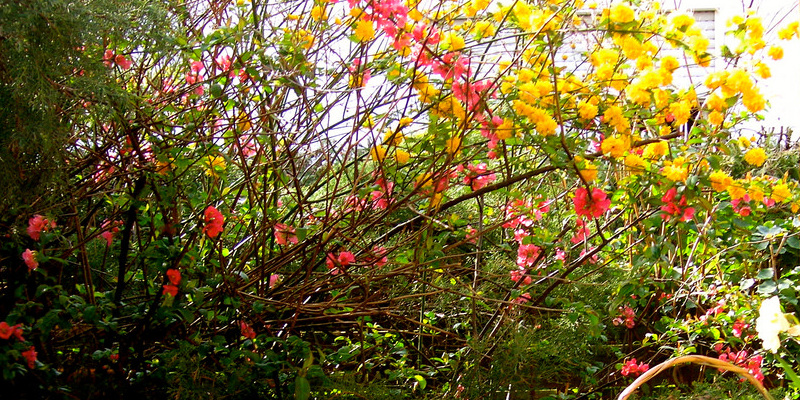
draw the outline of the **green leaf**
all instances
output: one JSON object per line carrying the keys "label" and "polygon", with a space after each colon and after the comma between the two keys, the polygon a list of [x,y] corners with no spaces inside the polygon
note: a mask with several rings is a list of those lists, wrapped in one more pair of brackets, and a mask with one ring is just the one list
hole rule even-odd
{"label": "green leaf", "polygon": [[759,279],[763,280],[767,279],[771,279],[774,275],[772,268],[764,268],[766,269],[761,269],[758,273],[756,278]]}
{"label": "green leaf", "polygon": [[310,396],[310,384],[308,380],[303,376],[297,376],[295,380],[295,399],[300,400],[307,400]]}

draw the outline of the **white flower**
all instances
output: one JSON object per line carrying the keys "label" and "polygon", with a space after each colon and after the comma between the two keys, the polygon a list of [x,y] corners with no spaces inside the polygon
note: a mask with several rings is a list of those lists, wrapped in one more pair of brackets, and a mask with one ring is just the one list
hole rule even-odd
{"label": "white flower", "polygon": [[780,307],[779,297],[775,296],[762,302],[759,311],[759,316],[756,322],[756,328],[759,337],[763,342],[763,347],[771,352],[776,353],[780,346],[780,342],[779,333],[788,331],[791,327],[789,322],[786,318]]}

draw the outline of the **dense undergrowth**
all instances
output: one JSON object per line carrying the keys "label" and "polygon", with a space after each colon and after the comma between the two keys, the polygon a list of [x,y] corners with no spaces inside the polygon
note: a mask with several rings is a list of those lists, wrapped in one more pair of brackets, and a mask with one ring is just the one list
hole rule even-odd
{"label": "dense undergrowth", "polygon": [[[0,2],[0,155],[4,194],[0,202],[0,357],[3,384],[20,398],[441,399],[612,399],[652,365],[685,354],[707,355],[743,367],[779,397],[797,395],[798,324],[789,313],[797,308],[800,243],[798,146],[790,138],[740,130],[767,107],[759,87],[783,51],[764,34],[774,28],[782,40],[796,40],[800,31],[789,19],[773,28],[754,12],[730,20],[727,43],[714,55],[691,14],[667,10],[650,1],[618,1],[597,7],[581,1],[449,2],[292,1],[269,3],[254,2]],[[687,368],[647,384],[642,398],[745,398],[747,386],[715,370]]]}

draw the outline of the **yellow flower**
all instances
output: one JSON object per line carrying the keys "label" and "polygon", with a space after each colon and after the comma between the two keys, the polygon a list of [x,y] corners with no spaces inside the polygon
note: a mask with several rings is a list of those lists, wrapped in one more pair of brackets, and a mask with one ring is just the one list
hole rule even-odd
{"label": "yellow flower", "polygon": [[773,187],[772,193],[770,197],[777,202],[784,202],[788,200],[792,197],[790,190],[786,184],[780,184]]}
{"label": "yellow flower", "polygon": [[384,143],[394,145],[399,145],[404,139],[404,135],[398,131],[396,132],[392,130],[387,130],[384,135]]}
{"label": "yellow flower", "polygon": [[311,13],[311,18],[318,21],[325,20],[327,20],[328,17],[325,6],[323,6],[317,5],[312,8]]}
{"label": "yellow flower", "polygon": [[680,14],[672,17],[672,23],[676,29],[681,30],[686,30],[686,28],[690,27],[695,24],[695,20],[693,17],[686,14]]}
{"label": "yellow flower", "polygon": [[782,59],[784,55],[784,51],[782,47],[778,46],[771,46],[769,50],[768,51],[768,55],[774,60],[778,60]]}
{"label": "yellow flower", "polygon": [[596,117],[598,113],[598,107],[584,100],[579,102],[577,106],[578,110],[578,114],[582,119],[586,120],[590,120]]}
{"label": "yellow flower", "polygon": [[724,121],[724,115],[720,112],[716,111],[712,111],[709,115],[708,117],[708,121],[711,125],[716,126],[721,126]]}
{"label": "yellow flower", "polygon": [[226,169],[226,165],[224,157],[219,156],[213,156],[209,155],[204,159],[204,163],[206,167],[206,171],[205,173],[207,176],[218,177],[220,172],[222,172]]}
{"label": "yellow flower", "polygon": [[737,140],[739,144],[742,148],[749,148],[751,144],[751,140],[744,136],[740,136]]}
{"label": "yellow flower", "polygon": [[624,159],[625,164],[629,169],[632,174],[637,175],[644,171],[646,166],[646,162],[639,156],[635,154],[628,154]]}
{"label": "yellow flower", "polygon": [[597,177],[598,173],[597,166],[588,162],[585,163],[585,164],[579,171],[580,176],[588,183],[593,182]]}
{"label": "yellow flower", "polygon": [[709,177],[710,182],[713,189],[718,192],[725,192],[734,180],[724,172],[720,171],[716,171],[711,173]]}
{"label": "yellow flower", "polygon": [[744,159],[748,164],[759,167],[763,165],[766,161],[767,157],[766,153],[763,148],[757,147],[758,148],[753,148],[747,151],[744,156]]}
{"label": "yellow flower", "polygon": [[659,141],[646,145],[643,154],[644,158],[653,160],[654,159],[658,159],[669,153],[669,145],[667,141],[659,140]]}
{"label": "yellow flower", "polygon": [[751,185],[748,191],[748,193],[752,200],[756,201],[757,202],[761,202],[763,201],[765,196],[763,190],[757,186],[753,185]]}
{"label": "yellow flower", "polygon": [[675,57],[671,56],[666,56],[662,58],[661,63],[661,68],[662,68],[671,72],[672,72],[681,66],[679,62]]}
{"label": "yellow flower", "polygon": [[457,136],[446,140],[446,150],[448,154],[454,154],[460,150],[461,142],[461,138]]}
{"label": "yellow flower", "polygon": [[771,72],[769,68],[765,63],[759,62],[755,65],[755,71],[762,79],[766,79],[770,77],[771,77]]}
{"label": "yellow flower", "polygon": [[798,29],[800,25],[797,21],[793,21],[785,27],[779,30],[778,35],[780,39],[785,40],[789,40],[796,35],[800,34],[800,30]]}
{"label": "yellow flower", "polygon": [[691,116],[691,106],[688,102],[684,101],[679,101],[681,102],[672,103],[669,108],[670,113],[674,116],[674,124],[678,125],[682,125],[686,124]]}
{"label": "yellow flower", "polygon": [[387,151],[386,146],[381,145],[373,147],[370,151],[370,154],[373,160],[373,161],[381,163],[385,160],[386,155]]}
{"label": "yellow flower", "polygon": [[706,102],[707,109],[708,108],[715,111],[722,111],[728,106],[725,102],[721,97],[716,94],[711,95]]}
{"label": "yellow flower", "polygon": [[629,141],[623,138],[616,136],[612,136],[604,139],[601,144],[601,149],[604,154],[616,158],[622,157],[625,153],[630,147]]}
{"label": "yellow flower", "polygon": [[395,159],[396,159],[398,163],[403,164],[407,163],[409,161],[410,157],[410,153],[401,149],[397,149],[395,153]]}
{"label": "yellow flower", "polygon": [[620,3],[611,8],[610,12],[609,17],[613,22],[617,23],[622,24],[630,22],[634,20],[634,10],[626,4]]}
{"label": "yellow flower", "polygon": [[728,186],[727,190],[733,200],[737,200],[743,198],[747,193],[743,186],[741,182],[735,181]]}
{"label": "yellow flower", "polygon": [[688,167],[681,166],[675,165],[667,165],[662,170],[662,175],[671,180],[675,182],[685,182],[688,177]]}
{"label": "yellow flower", "polygon": [[742,103],[750,112],[755,113],[760,111],[764,109],[766,105],[766,102],[763,96],[757,88],[752,88],[742,92]]}
{"label": "yellow flower", "polygon": [[513,122],[510,118],[506,118],[496,129],[496,135],[499,140],[505,140],[510,138],[514,136],[514,126]]}
{"label": "yellow flower", "polygon": [[463,37],[458,34],[454,32],[447,32],[444,36],[442,42],[443,48],[444,48],[450,51],[458,51],[463,49],[465,45],[465,41]]}
{"label": "yellow flower", "polygon": [[367,41],[373,39],[375,36],[375,30],[372,21],[364,20],[359,20],[356,26],[354,33],[359,42]]}

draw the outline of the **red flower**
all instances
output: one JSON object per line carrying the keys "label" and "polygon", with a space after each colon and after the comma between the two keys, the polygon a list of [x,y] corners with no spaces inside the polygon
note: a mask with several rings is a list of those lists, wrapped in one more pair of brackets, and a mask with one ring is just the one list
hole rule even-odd
{"label": "red flower", "polygon": [[0,339],[4,339],[6,340],[8,339],[14,334],[15,328],[10,326],[4,321],[0,323]]}
{"label": "red flower", "polygon": [[633,358],[623,365],[621,373],[625,376],[632,375],[637,375],[645,372],[650,369],[648,364],[642,363],[637,364],[636,360],[637,359]]}
{"label": "red flower", "polygon": [[279,245],[286,245],[287,243],[298,244],[298,238],[295,231],[295,228],[281,223],[276,223],[274,227],[274,235],[276,240]]}
{"label": "red flower", "polygon": [[56,223],[36,213],[29,221],[29,225],[27,229],[27,232],[31,238],[37,241],[40,240],[40,233],[44,231],[48,231],[56,227]]}
{"label": "red flower", "polygon": [[26,359],[29,368],[31,369],[35,368],[35,364],[37,353],[34,348],[35,347],[31,346],[28,351],[22,352],[22,356]]}
{"label": "red flower", "polygon": [[679,218],[680,221],[691,221],[696,210],[692,207],[687,207],[687,201],[685,195],[681,196],[680,200],[676,204],[675,199],[677,196],[677,189],[673,187],[668,190],[662,198],[662,202],[667,203],[660,208],[665,213],[660,216],[665,220],[671,216]]}
{"label": "red flower", "polygon": [[607,194],[600,189],[596,188],[593,188],[590,196],[587,190],[583,187],[579,187],[576,191],[573,200],[575,207],[576,214],[581,216],[598,218],[610,208],[611,200],[607,198]]}
{"label": "red flower", "polygon": [[164,285],[163,288],[163,293],[166,294],[176,297],[178,293],[178,287],[173,285]]}
{"label": "red flower", "polygon": [[177,286],[180,284],[181,280],[181,274],[179,270],[175,269],[169,269],[165,272],[171,284],[172,285]]}
{"label": "red flower", "polygon": [[101,235],[107,242],[107,247],[112,245],[114,235],[120,231],[118,225],[122,223],[121,221],[111,221],[105,220],[100,228],[105,230]]}
{"label": "red flower", "polygon": [[519,246],[518,252],[517,265],[521,267],[527,267],[533,265],[539,256],[541,249],[537,246],[533,244],[529,244],[527,245],[523,244]]}
{"label": "red flower", "polygon": [[240,331],[241,329],[241,335],[247,338],[253,340],[256,336],[256,334],[253,328],[249,326],[246,322],[242,321],[239,321]]}
{"label": "red flower", "polygon": [[39,264],[37,260],[36,259],[36,253],[30,250],[31,249],[27,249],[22,253],[22,257],[25,263],[28,267],[30,271],[32,271],[38,268]]}
{"label": "red flower", "polygon": [[223,215],[213,206],[209,206],[204,213],[204,220],[207,225],[203,228],[203,232],[208,234],[210,238],[215,238],[221,233],[223,229],[224,219]]}
{"label": "red flower", "polygon": [[343,268],[348,266],[351,263],[355,261],[355,257],[352,252],[346,251],[342,251],[336,256],[332,253],[328,253],[326,260],[326,264],[327,268],[331,271],[331,274],[336,275],[343,272]]}
{"label": "red flower", "polygon": [[132,64],[132,62],[124,57],[126,56],[119,54],[121,55],[116,55],[115,59],[115,63],[120,66],[123,70],[126,70],[130,68]]}

